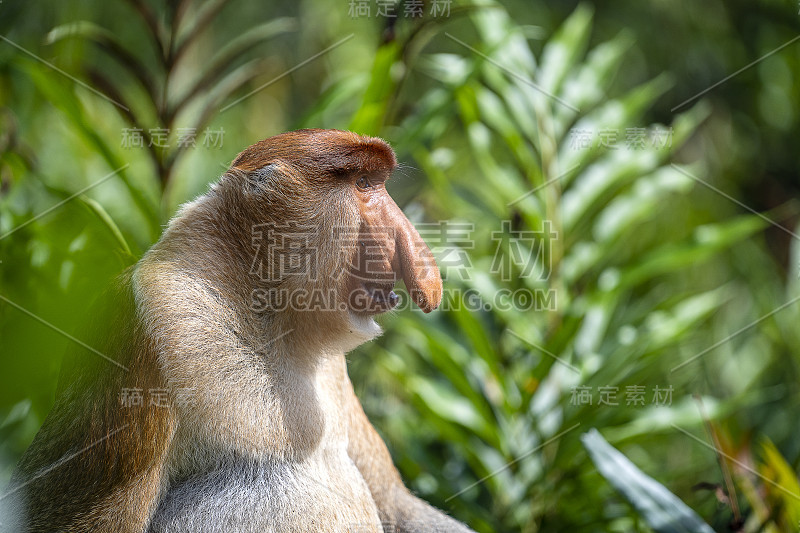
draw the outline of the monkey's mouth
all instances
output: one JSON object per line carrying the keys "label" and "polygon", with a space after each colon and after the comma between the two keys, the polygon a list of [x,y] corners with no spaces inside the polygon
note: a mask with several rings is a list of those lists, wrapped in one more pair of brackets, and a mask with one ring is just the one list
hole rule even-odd
{"label": "monkey's mouth", "polygon": [[349,304],[351,311],[358,313],[369,314],[379,314],[390,310],[397,306],[399,302],[399,296],[393,291],[394,283],[368,283],[361,283],[355,290],[351,291],[349,299]]}

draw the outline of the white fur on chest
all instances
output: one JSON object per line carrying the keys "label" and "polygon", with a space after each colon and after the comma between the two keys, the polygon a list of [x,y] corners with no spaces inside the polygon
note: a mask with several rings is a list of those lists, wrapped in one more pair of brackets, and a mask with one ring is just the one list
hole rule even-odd
{"label": "white fur on chest", "polygon": [[[273,403],[258,405],[249,413],[258,420],[259,430],[255,441],[248,441],[245,427],[227,428],[223,422],[205,425],[204,431],[198,431],[194,423],[179,429],[178,441],[173,450],[171,474],[173,480],[155,514],[149,531],[153,533],[189,532],[269,532],[300,531],[307,532],[382,531],[376,507],[365,481],[347,453],[348,439],[347,424],[341,411],[342,399],[339,385],[344,359],[332,357],[320,362],[311,373],[296,373],[285,383],[267,383],[272,389]],[[288,437],[296,427],[302,427],[307,439],[295,442]],[[209,435],[208,427],[216,428],[216,436]],[[237,439],[223,438],[237,433]],[[286,524],[292,524],[292,529],[286,530]],[[306,397],[313,390],[314,398]]]}
{"label": "white fur on chest", "polygon": [[[149,531],[153,533],[192,532],[261,532],[275,533],[289,531],[308,532],[381,531],[377,510],[366,484],[344,449],[338,450],[321,450],[299,463],[275,462],[255,463],[245,460],[222,465],[210,472],[189,479],[171,488],[156,513]],[[292,530],[285,529],[285,524],[292,524]]]}

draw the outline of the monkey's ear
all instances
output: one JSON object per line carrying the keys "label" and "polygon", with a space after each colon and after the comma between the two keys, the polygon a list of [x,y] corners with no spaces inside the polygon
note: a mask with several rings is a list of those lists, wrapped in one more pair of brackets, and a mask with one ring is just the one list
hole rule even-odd
{"label": "monkey's ear", "polygon": [[253,193],[259,192],[267,188],[268,184],[273,182],[279,172],[277,163],[272,163],[249,172],[236,169],[239,172],[244,173],[244,185],[246,192]]}

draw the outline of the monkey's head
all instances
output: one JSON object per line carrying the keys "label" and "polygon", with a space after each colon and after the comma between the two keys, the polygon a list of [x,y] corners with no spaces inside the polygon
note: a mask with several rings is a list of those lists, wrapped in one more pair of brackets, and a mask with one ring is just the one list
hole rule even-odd
{"label": "monkey's head", "polygon": [[385,186],[397,164],[394,152],[383,140],[338,130],[309,129],[285,133],[258,142],[239,154],[220,185],[231,184],[243,192],[235,209],[252,222],[253,248],[257,256],[251,271],[271,293],[265,296],[265,309],[279,305],[298,311],[331,311],[364,320],[393,308],[398,304],[398,296],[393,290],[396,281],[402,279],[412,300],[426,313],[435,309],[442,299],[442,282],[434,258],[416,230],[389,195]]}

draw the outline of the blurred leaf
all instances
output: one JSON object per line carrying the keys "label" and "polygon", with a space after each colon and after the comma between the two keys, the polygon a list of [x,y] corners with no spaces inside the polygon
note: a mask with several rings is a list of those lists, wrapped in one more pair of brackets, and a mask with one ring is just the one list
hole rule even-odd
{"label": "blurred leaf", "polygon": [[179,97],[172,112],[174,117],[196,97],[209,91],[214,84],[218,83],[233,63],[247,52],[264,42],[278,35],[294,30],[297,22],[292,18],[285,17],[275,19],[251,28],[230,40],[212,57],[202,72],[200,77],[185,94]]}
{"label": "blurred leaf", "polygon": [[[617,131],[640,125],[638,121],[643,111],[667,91],[672,84],[667,76],[663,74],[631,90],[623,96],[611,99],[580,118],[573,126],[574,131],[588,131],[597,134],[602,131]],[[568,142],[564,142],[559,149],[559,159],[563,168],[570,168],[576,165],[584,166],[598,155],[603,152],[599,143],[595,143],[589,149],[577,149]]]}
{"label": "blurred leaf", "polygon": [[396,83],[393,77],[393,67],[398,63],[401,47],[398,42],[392,41],[381,46],[376,52],[368,87],[364,95],[360,109],[355,114],[349,126],[350,129],[361,134],[372,135],[379,135],[390,100],[396,88]]}
{"label": "blurred leaf", "polygon": [[[563,98],[574,106],[581,109],[584,114],[605,98],[615,74],[623,63],[624,55],[633,44],[633,39],[628,32],[622,31],[614,38],[593,48],[584,63],[572,73],[568,72],[563,84]],[[556,116],[556,134],[563,134],[564,130],[574,118],[575,112],[563,106],[558,106],[553,109]]]}
{"label": "blurred leaf", "polygon": [[135,79],[139,81],[155,105],[159,94],[154,76],[137,56],[128,51],[124,45],[114,33],[90,21],[77,21],[54,27],[46,36],[46,44],[53,44],[67,38],[80,37],[94,43],[106,52],[128,70]]}
{"label": "blurred leaf", "polygon": [[92,213],[96,215],[116,240],[125,254],[130,258],[134,257],[130,248],[122,233],[111,217],[99,203],[92,199],[83,195],[79,197],[80,201],[84,203]]}
{"label": "blurred leaf", "polygon": [[777,486],[773,485],[765,485],[766,489],[772,493],[773,497],[781,503],[781,512],[786,516],[785,523],[794,526],[800,523],[800,482],[793,468],[789,465],[776,447],[770,440],[765,438],[762,445],[764,464],[761,470],[766,479],[773,480]]}
{"label": "blurred leaf", "polygon": [[635,285],[659,275],[669,273],[707,259],[719,251],[764,229],[767,223],[758,217],[749,215],[744,215],[725,222],[705,225],[697,228],[693,241],[687,244],[669,244],[659,248],[650,253],[637,264],[622,272],[620,276],[620,284],[627,285]]}
{"label": "blurred leaf", "polygon": [[210,0],[196,3],[196,9],[188,9],[186,10],[191,16],[188,22],[181,24],[181,28],[173,28],[173,32],[177,32],[177,41],[174,54],[174,61],[177,62],[186,52],[191,45],[198,40],[205,30],[217,17],[223,8],[228,4],[230,0]]}
{"label": "blurred leaf", "polygon": [[590,4],[583,3],[578,6],[554,35],[547,42],[542,53],[541,65],[537,73],[537,78],[539,85],[545,93],[557,94],[561,87],[561,83],[567,74],[584,55],[589,38],[593,9]]}
{"label": "blurred leaf", "polygon": [[692,510],[662,485],[642,472],[622,454],[607,443],[598,430],[594,429],[581,436],[583,444],[601,475],[634,506],[642,518],[658,533],[714,533],[712,529]]}
{"label": "blurred leaf", "polygon": [[12,406],[8,413],[0,423],[0,446],[8,439],[10,434],[16,430],[26,419],[29,415],[31,406],[31,401],[26,399],[19,402]]}
{"label": "blurred leaf", "polygon": [[[121,161],[110,147],[91,125],[85,116],[80,102],[71,91],[63,89],[61,85],[53,82],[50,74],[44,72],[40,65],[25,60],[22,64],[23,71],[33,80],[37,87],[50,102],[69,119],[74,128],[90,145],[94,147],[107,163],[111,169],[117,169],[123,166]],[[149,224],[149,233],[155,242],[161,230],[156,209],[136,183],[130,177],[125,170],[120,170],[118,174],[139,210]]]}
{"label": "blurred leaf", "polygon": [[506,11],[500,7],[500,4],[490,0],[481,0],[477,3],[483,8],[471,12],[471,19],[479,33],[482,42],[486,43],[491,56],[504,58],[500,65],[522,76],[532,76],[536,69],[536,60],[528,45],[525,33],[514,22]]}
{"label": "blurred leaf", "polygon": [[462,397],[453,393],[443,385],[412,376],[407,383],[409,390],[415,394],[427,405],[429,409],[445,419],[462,425],[480,435],[487,436],[491,434],[492,429],[476,411],[470,403]]}

